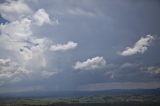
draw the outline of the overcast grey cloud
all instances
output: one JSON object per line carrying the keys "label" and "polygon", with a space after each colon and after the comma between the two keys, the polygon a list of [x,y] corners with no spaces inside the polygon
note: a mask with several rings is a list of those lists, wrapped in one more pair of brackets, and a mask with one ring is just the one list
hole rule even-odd
{"label": "overcast grey cloud", "polygon": [[[25,88],[29,90],[37,86],[41,90],[46,88],[51,91],[58,90],[87,90],[91,89],[96,90],[100,90],[122,88],[132,89],[137,84],[141,88],[150,88],[149,84],[154,88],[158,87],[160,79],[159,74],[160,61],[159,57],[160,51],[160,44],[159,39],[160,33],[159,29],[160,25],[160,4],[158,0],[147,1],[145,0],[138,1],[126,0],[53,0],[3,0],[0,4],[0,80],[0,90],[3,91],[4,89],[9,87],[16,88],[15,92],[19,89]],[[106,86],[111,85],[110,88]]]}

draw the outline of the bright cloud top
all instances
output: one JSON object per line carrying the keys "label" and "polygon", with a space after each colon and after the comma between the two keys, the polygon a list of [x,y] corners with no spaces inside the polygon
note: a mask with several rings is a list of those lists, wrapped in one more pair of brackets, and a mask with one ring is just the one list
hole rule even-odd
{"label": "bright cloud top", "polygon": [[102,57],[96,56],[98,57],[90,58],[92,59],[87,59],[87,60],[83,62],[78,62],[80,61],[76,62],[76,64],[72,67],[76,70],[93,70],[103,68],[106,64],[106,62],[104,58]]}
{"label": "bright cloud top", "polygon": [[123,51],[120,53],[120,55],[125,56],[136,55],[134,54],[141,53],[142,54],[147,50],[151,43],[154,39],[154,37],[150,35],[146,35],[146,37],[141,37],[140,40],[139,40],[135,43],[133,47],[128,47]]}

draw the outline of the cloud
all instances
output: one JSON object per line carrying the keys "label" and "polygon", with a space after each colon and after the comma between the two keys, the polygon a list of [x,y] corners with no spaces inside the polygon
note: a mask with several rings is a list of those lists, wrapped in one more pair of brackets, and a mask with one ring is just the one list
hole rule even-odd
{"label": "cloud", "polygon": [[60,44],[52,45],[50,48],[51,51],[64,51],[76,48],[78,44],[72,41],[70,41],[65,44]]}
{"label": "cloud", "polygon": [[33,15],[33,19],[34,19],[36,24],[40,26],[41,26],[46,23],[49,24],[51,24],[52,23],[49,17],[49,16],[44,9],[40,9]]}
{"label": "cloud", "polygon": [[[18,55],[22,57],[22,61],[30,61],[31,59],[34,60],[35,58],[39,60],[39,59],[43,60],[42,63],[44,67],[46,63],[45,61],[44,54],[44,53],[52,43],[52,41],[47,38],[38,38],[34,35],[33,34],[33,27],[38,27],[33,24],[35,24],[39,26],[41,26],[45,23],[48,24],[52,24],[53,21],[51,20],[50,19],[48,14],[44,9],[40,9],[34,13],[32,16],[32,14],[25,16],[27,17],[22,17],[19,19],[10,21],[9,23],[1,24],[0,27],[1,34],[0,37],[0,46],[5,49],[16,52]],[[20,4],[26,8],[28,7],[29,8],[26,4],[21,1],[16,1],[14,2],[9,2],[9,4],[4,3],[3,6],[4,4],[4,8],[10,8],[16,7],[16,2],[18,7]],[[67,47],[67,49],[69,49],[73,48],[77,44],[73,42],[69,42],[65,47]],[[15,12],[19,10],[12,9],[14,10],[10,12]],[[8,6],[6,7],[5,6],[6,4]],[[22,8],[21,6],[20,10]],[[5,10],[4,13],[6,12]],[[22,12],[17,12],[20,13]],[[23,8],[22,10],[24,10]],[[19,13],[18,15],[20,15]],[[23,12],[22,13],[23,15]]]}
{"label": "cloud", "polygon": [[136,63],[124,62],[126,63],[114,64],[112,63],[111,65],[111,63],[106,65],[106,70],[104,75],[111,79],[121,78],[120,77],[123,79],[125,75],[125,79],[127,75],[127,78],[129,74],[131,76],[129,78],[135,77],[133,76],[134,74],[132,73],[136,73],[137,70],[139,70],[139,66],[142,65],[140,63]]}
{"label": "cloud", "polygon": [[120,68],[128,68],[136,66],[135,65],[131,63],[125,63],[121,65]]}
{"label": "cloud", "polygon": [[[1,58],[0,63],[0,72],[0,78],[3,83],[6,82],[12,82],[22,78],[20,78],[20,73],[21,73],[25,74],[30,73],[30,77],[32,76],[34,80],[35,75],[36,76],[43,76],[48,77],[53,75],[58,72],[52,71],[46,69],[48,60],[46,53],[48,53],[50,50],[55,51],[64,51],[72,49],[76,47],[77,43],[70,41],[66,44],[57,44],[53,45],[53,41],[47,37],[39,37],[34,33],[34,29],[38,27],[39,29],[42,25],[47,24],[53,24],[59,21],[55,20],[51,20],[48,13],[43,8],[36,10],[38,11],[31,10],[29,6],[23,1],[17,1],[10,1],[0,4],[0,13],[2,10],[2,17],[9,20],[9,22],[4,24],[0,24],[0,47],[10,55],[5,55],[11,58],[6,60]],[[12,17],[12,14],[15,14],[15,16]],[[17,62],[10,61],[13,60]]]}
{"label": "cloud", "polygon": [[22,63],[26,65],[27,64],[32,61],[37,62],[39,62],[39,66],[44,66],[46,65],[44,53],[48,47],[49,43],[53,41],[48,40],[48,38],[38,38],[33,35],[32,25],[33,25],[32,21],[34,20],[27,18],[22,18],[22,19],[14,21],[9,22],[11,23],[1,24],[0,27],[1,34],[0,37],[0,46],[6,50],[13,52],[17,54],[16,57],[21,61],[20,65]]}
{"label": "cloud", "polygon": [[57,74],[57,72],[52,72],[46,71],[42,71],[42,77],[48,78],[49,77],[55,75],[53,74]]}
{"label": "cloud", "polygon": [[31,28],[31,22],[33,21],[27,18],[22,18],[24,19],[13,21],[9,22],[11,23],[2,24],[1,23],[0,28],[2,36],[6,36],[6,40],[8,36],[8,40],[10,37],[10,40],[14,41],[19,40],[17,41],[22,40],[28,39],[29,35],[30,37],[32,33]]}
{"label": "cloud", "polygon": [[146,35],[146,37],[141,37],[140,40],[139,40],[135,43],[133,47],[128,47],[123,51],[119,54],[123,56],[127,56],[134,55],[140,53],[142,54],[147,50],[150,45],[151,42],[153,41],[154,37],[150,35]]}
{"label": "cloud", "polygon": [[83,62],[78,62],[80,61],[76,62],[76,64],[72,67],[76,70],[92,70],[99,69],[105,66],[106,64],[106,62],[104,58],[102,57],[96,56],[98,57],[90,58],[92,59],[87,59],[87,60]]}
{"label": "cloud", "polygon": [[[0,27],[1,34],[0,39],[1,43],[0,41],[1,47],[2,47],[7,50],[13,51],[16,52],[24,57],[24,60],[28,60],[32,58],[32,53],[31,49],[25,48],[30,44],[27,41],[32,38],[33,39],[32,37],[33,35],[32,36],[31,23],[33,21],[27,18],[22,18],[24,19],[13,21],[9,22],[11,23],[2,24]],[[31,45],[30,48],[32,47]]]}
{"label": "cloud", "polygon": [[160,75],[160,67],[150,66],[152,67],[147,67],[146,69],[146,73],[147,72],[154,75]]}
{"label": "cloud", "polygon": [[0,59],[0,85],[1,85],[7,82],[11,81],[12,82],[18,79],[18,77],[19,77],[24,74],[28,74],[29,72],[30,71],[26,70],[15,62],[13,61],[10,60],[12,59]]}
{"label": "cloud", "polygon": [[80,8],[76,8],[72,9],[68,9],[68,11],[67,11],[69,14],[81,16],[95,16],[95,13],[94,13],[90,11],[85,10]]}
{"label": "cloud", "polygon": [[2,16],[3,17],[8,20],[15,20],[19,19],[24,16],[28,14],[32,13],[32,11],[28,6],[28,5],[23,2],[19,0],[14,1],[16,0],[8,0],[8,2],[3,2],[5,3],[0,4],[0,12]]}

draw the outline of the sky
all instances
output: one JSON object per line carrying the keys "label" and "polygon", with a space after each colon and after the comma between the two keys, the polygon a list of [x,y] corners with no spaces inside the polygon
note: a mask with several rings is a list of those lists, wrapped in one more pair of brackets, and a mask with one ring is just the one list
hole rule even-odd
{"label": "sky", "polygon": [[160,4],[159,0],[99,0],[1,0],[0,3],[0,93],[16,92],[41,91],[95,91],[113,89],[133,89],[142,88],[146,89],[159,88],[160,86],[160,31]]}

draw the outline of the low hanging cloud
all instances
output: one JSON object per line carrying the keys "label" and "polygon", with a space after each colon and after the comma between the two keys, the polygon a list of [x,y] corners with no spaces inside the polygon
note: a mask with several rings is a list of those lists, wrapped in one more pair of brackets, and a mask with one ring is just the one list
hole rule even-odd
{"label": "low hanging cloud", "polygon": [[72,41],[70,41],[65,44],[60,44],[52,45],[50,48],[51,51],[63,51],[70,50],[76,48],[78,44]]}
{"label": "low hanging cloud", "polygon": [[126,47],[126,49],[119,54],[123,56],[127,56],[134,55],[140,53],[142,54],[147,50],[151,43],[154,39],[154,37],[150,35],[146,35],[145,37],[141,37],[134,45],[133,47]]}
{"label": "low hanging cloud", "polygon": [[106,62],[104,58],[102,57],[97,56],[98,57],[96,57],[89,59],[85,60],[87,61],[81,62],[80,61],[76,62],[76,64],[72,67],[76,70],[93,70],[103,68],[106,64]]}

